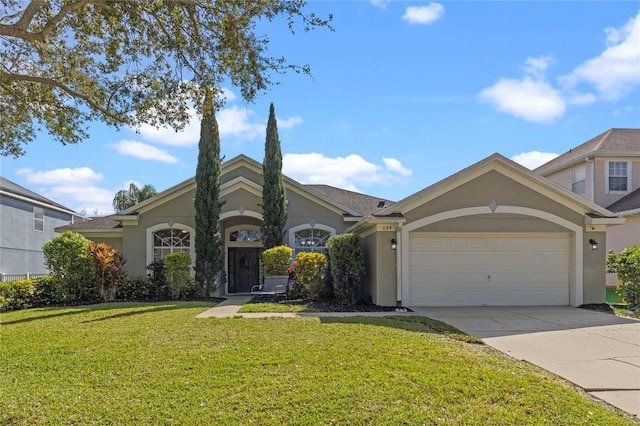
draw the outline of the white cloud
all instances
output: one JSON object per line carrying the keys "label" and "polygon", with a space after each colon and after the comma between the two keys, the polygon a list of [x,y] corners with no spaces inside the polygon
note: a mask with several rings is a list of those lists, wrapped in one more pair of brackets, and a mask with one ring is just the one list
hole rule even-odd
{"label": "white cloud", "polygon": [[118,190],[111,190],[100,188],[93,186],[56,186],[45,191],[47,197],[52,199],[78,212],[85,210],[87,215],[92,216],[96,214],[100,216],[111,214],[114,212],[112,202],[115,194]]}
{"label": "white cloud", "polygon": [[512,156],[511,159],[516,162],[532,170],[540,166],[557,157],[559,154],[553,153],[534,151],[530,152],[524,152],[517,155]]}
{"label": "white cloud", "polygon": [[399,160],[392,158],[384,158],[383,156],[383,161],[385,164],[387,170],[398,174],[402,176],[408,176],[412,175],[412,170],[409,169],[403,166]]}
{"label": "white cloud", "polygon": [[27,182],[37,184],[82,184],[86,185],[96,183],[102,181],[103,177],[102,173],[98,173],[87,167],[80,167],[78,168],[62,168],[46,171],[34,171],[28,168],[21,169],[16,172],[19,175],[24,176]]}
{"label": "white cloud", "polygon": [[570,89],[572,89],[582,82],[592,84],[599,93],[600,98],[607,100],[616,100],[622,97],[634,88],[640,85],[640,11],[637,16],[631,19],[621,28],[607,28],[605,31],[607,35],[607,48],[598,56],[584,62],[573,70],[570,74],[560,77],[560,81]]}
{"label": "white cloud", "polygon": [[145,160],[159,161],[165,163],[174,164],[180,162],[177,158],[171,155],[166,151],[151,145],[135,141],[127,140],[122,140],[118,143],[113,145],[113,146],[119,154]]}
{"label": "white cloud", "polygon": [[410,6],[406,8],[405,13],[402,18],[404,20],[411,24],[429,24],[441,18],[444,14],[444,6],[441,4],[433,2],[426,6]]}
{"label": "white cloud", "polygon": [[[304,120],[300,117],[298,116],[294,116],[287,119],[282,119],[284,120],[277,119],[277,125],[278,129],[289,129],[297,125],[301,124]],[[266,131],[266,126],[265,128],[265,133]]]}
{"label": "white cloud", "polygon": [[598,100],[595,95],[591,93],[585,93],[581,94],[577,93],[572,93],[574,94],[567,95],[566,100],[568,104],[575,105],[586,105],[594,103]]}
{"label": "white cloud", "polygon": [[411,174],[411,171],[403,167],[399,161],[391,158],[383,159],[387,169],[381,166],[370,162],[358,155],[352,154],[345,157],[330,158],[321,153],[295,154],[288,153],[283,156],[283,174],[306,184],[325,184],[354,191],[361,192],[358,186],[384,185],[388,186]]}
{"label": "white cloud", "polygon": [[86,167],[77,168],[63,168],[44,171],[35,171],[31,169],[18,169],[17,174],[25,177],[26,181],[30,183],[44,185],[43,189],[39,188],[37,192],[48,198],[77,212],[84,210],[91,216],[96,210],[102,215],[113,213],[112,200],[116,190],[109,190],[100,188],[94,185],[103,180],[103,174]]}
{"label": "white cloud", "polygon": [[380,8],[385,9],[387,5],[388,4],[392,1],[390,0],[371,0],[371,3],[375,6]]}
{"label": "white cloud", "polygon": [[500,111],[532,122],[549,122],[562,116],[567,108],[561,94],[544,81],[535,80],[526,75],[522,80],[512,79],[501,79],[492,86],[485,89],[480,93],[480,98],[494,105]]}
{"label": "white cloud", "polygon": [[525,60],[525,65],[523,68],[526,74],[530,75],[538,79],[543,78],[545,72],[548,67],[554,60],[551,56],[539,56],[537,57],[530,57]]}

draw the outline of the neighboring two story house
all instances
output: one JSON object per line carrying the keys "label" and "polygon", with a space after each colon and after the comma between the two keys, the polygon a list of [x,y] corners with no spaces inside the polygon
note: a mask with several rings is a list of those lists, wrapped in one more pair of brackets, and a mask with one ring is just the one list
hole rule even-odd
{"label": "neighboring two story house", "polygon": [[43,245],[59,234],[54,228],[84,220],[81,216],[69,209],[19,185],[3,177],[0,177],[0,281],[24,277],[28,274],[33,275],[43,275],[49,273],[44,263]]}
{"label": "neighboring two story house", "polygon": [[[619,129],[613,128],[578,146],[537,168],[535,172],[555,182],[627,220],[624,224],[607,228],[606,251],[612,250],[617,253],[627,247],[640,243],[640,129]],[[616,285],[618,282],[614,274],[607,274],[607,285]]]}

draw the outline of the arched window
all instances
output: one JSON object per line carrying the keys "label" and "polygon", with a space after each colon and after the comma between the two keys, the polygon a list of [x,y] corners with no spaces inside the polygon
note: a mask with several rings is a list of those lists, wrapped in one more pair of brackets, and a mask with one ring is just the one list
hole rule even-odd
{"label": "arched window", "polygon": [[229,241],[236,242],[250,242],[261,241],[261,233],[259,230],[249,229],[240,229],[230,232],[229,237]]}
{"label": "arched window", "polygon": [[188,230],[184,229],[168,228],[170,229],[163,229],[153,232],[153,260],[164,260],[168,254],[182,252],[190,254],[191,248],[191,234]]}
{"label": "arched window", "polygon": [[294,250],[294,259],[298,252],[317,252],[326,253],[327,250],[326,245],[329,238],[335,234],[335,229],[325,225],[318,224],[314,224],[314,226],[302,225],[289,229],[289,237],[290,245]]}

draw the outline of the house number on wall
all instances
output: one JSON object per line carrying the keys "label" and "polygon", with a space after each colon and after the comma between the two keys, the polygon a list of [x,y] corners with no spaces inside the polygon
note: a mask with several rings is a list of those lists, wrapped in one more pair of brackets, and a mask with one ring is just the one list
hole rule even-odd
{"label": "house number on wall", "polygon": [[390,225],[383,225],[382,228],[383,231],[394,231],[394,226]]}

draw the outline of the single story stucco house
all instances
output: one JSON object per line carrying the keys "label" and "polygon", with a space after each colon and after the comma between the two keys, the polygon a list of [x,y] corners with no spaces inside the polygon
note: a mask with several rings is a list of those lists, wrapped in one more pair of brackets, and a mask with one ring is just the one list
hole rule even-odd
{"label": "single story stucco house", "polygon": [[[305,185],[285,177],[288,212],[286,243],[296,251],[324,251],[327,238],[338,233],[353,232],[362,236],[367,272],[366,287],[373,303],[384,306],[578,305],[605,302],[605,233],[608,226],[620,224],[625,220],[594,203],[498,154],[495,154],[396,203],[324,185]],[[59,232],[70,230],[78,232],[91,240],[106,243],[123,252],[128,261],[129,276],[144,275],[148,264],[174,251],[187,251],[194,258],[195,213],[194,202],[196,183],[193,177],[119,214],[58,228]],[[224,241],[226,284],[216,291],[219,296],[248,292],[260,280],[260,227],[262,223],[262,164],[242,155],[225,162],[222,166],[220,200],[224,202],[220,218],[220,233]]]}

